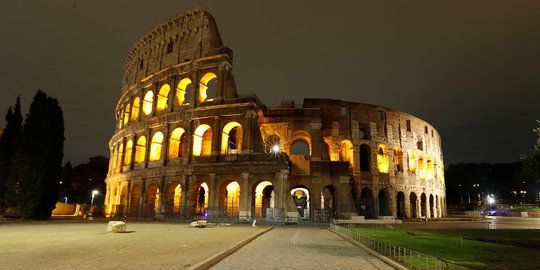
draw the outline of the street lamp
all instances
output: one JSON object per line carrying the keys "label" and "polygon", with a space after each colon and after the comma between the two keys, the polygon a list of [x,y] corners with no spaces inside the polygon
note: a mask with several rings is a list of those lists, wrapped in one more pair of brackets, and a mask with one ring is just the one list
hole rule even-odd
{"label": "street lamp", "polygon": [[97,190],[93,190],[91,194],[92,195],[91,198],[91,207],[92,209],[94,198],[95,196],[99,194],[99,191]]}

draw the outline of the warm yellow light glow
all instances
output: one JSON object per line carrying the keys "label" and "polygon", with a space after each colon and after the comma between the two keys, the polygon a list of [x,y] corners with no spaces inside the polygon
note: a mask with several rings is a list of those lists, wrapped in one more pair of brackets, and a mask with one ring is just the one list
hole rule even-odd
{"label": "warm yellow light glow", "polygon": [[135,151],[135,163],[141,163],[145,160],[146,146],[146,140],[145,136],[141,136],[137,141]]}
{"label": "warm yellow light glow", "polygon": [[388,151],[385,145],[381,144],[378,149],[377,156],[377,167],[379,172],[382,173],[388,173],[389,171],[389,160]]}
{"label": "warm yellow light glow", "polygon": [[159,206],[160,194],[159,187],[158,189],[157,187],[156,192],[154,203],[154,209],[156,212]]}
{"label": "warm yellow light glow", "polygon": [[341,144],[340,153],[339,158],[340,156],[340,161],[347,161],[350,163],[350,167],[354,166],[353,165],[353,156],[354,158],[353,151],[353,146],[350,140],[343,140]]}
{"label": "warm yellow light glow", "polygon": [[189,100],[185,100],[186,96],[187,86],[193,82],[188,78],[183,78],[178,84],[176,90],[176,97],[175,106],[180,106],[186,103],[189,103]]}
{"label": "warm yellow light glow", "polygon": [[203,182],[201,185],[201,186],[204,190],[205,191],[205,195],[204,206],[202,206],[206,209],[208,208],[208,204],[209,190],[207,183]]}
{"label": "warm yellow light glow", "polygon": [[143,112],[145,115],[149,115],[152,113],[153,105],[153,97],[154,95],[152,91],[148,91],[145,96],[143,102]]}
{"label": "warm yellow light glow", "polygon": [[131,157],[133,148],[133,141],[130,139],[126,144],[126,149],[124,159],[124,166],[130,165],[131,161]]}
{"label": "warm yellow light glow", "polygon": [[[221,153],[224,154],[238,154],[241,149],[242,127],[238,122],[229,122],[224,126],[222,134]],[[229,136],[234,134],[234,137]]]}
{"label": "warm yellow light glow", "polygon": [[131,121],[135,121],[139,117],[140,99],[139,97],[136,97],[133,102],[131,116]]}
{"label": "warm yellow light glow", "polygon": [[160,89],[158,94],[156,108],[157,112],[160,112],[166,109],[167,109],[167,107],[168,95],[170,91],[170,87],[168,84],[164,84]]}
{"label": "warm yellow light glow", "polygon": [[204,124],[197,127],[197,128],[194,133],[193,138],[193,155],[195,156],[208,155],[212,152],[211,151],[212,131],[210,127],[210,126]]}
{"label": "warm yellow light glow", "polygon": [[432,180],[434,176],[434,171],[433,164],[432,160],[430,156],[427,156],[426,161],[427,165],[426,168],[427,170],[426,177],[428,180]]}
{"label": "warm yellow light glow", "polygon": [[175,214],[179,214],[180,210],[181,204],[182,188],[180,184],[178,184],[175,189],[174,193],[173,202],[173,211]]}
{"label": "warm yellow light glow", "polygon": [[418,160],[418,174],[420,179],[425,179],[425,168],[424,159],[422,155],[419,155]]}
{"label": "warm yellow light glow", "polygon": [[214,73],[208,72],[210,73],[206,73],[200,80],[199,85],[199,102],[205,101],[208,97],[207,96],[208,83],[213,79],[217,78],[217,77]]}
{"label": "warm yellow light glow", "polygon": [[163,137],[164,139],[163,133],[159,132],[156,132],[152,138],[152,140],[150,148],[150,155],[149,157],[150,161],[154,161],[162,159],[161,158],[162,147],[163,141]]}
{"label": "warm yellow light glow", "polygon": [[169,145],[169,152],[168,157],[171,158],[177,158],[183,155],[184,148],[183,145],[182,137],[185,133],[184,129],[180,128],[175,128],[177,129],[174,129],[170,136]]}
{"label": "warm yellow light glow", "polygon": [[120,143],[118,147],[116,158],[116,163],[115,167],[120,167],[122,164],[123,147],[123,143]]}
{"label": "warm yellow light glow", "polygon": [[129,122],[131,107],[131,105],[129,104],[127,104],[124,111],[123,122],[124,126]]}
{"label": "warm yellow light glow", "polygon": [[416,172],[416,163],[415,154],[413,150],[408,150],[408,168],[409,172],[414,173]]}
{"label": "warm yellow light glow", "polygon": [[240,195],[240,186],[236,181],[228,184],[226,188],[227,192],[225,209],[228,214],[237,214],[239,209]]}
{"label": "warm yellow light glow", "polygon": [[255,191],[255,200],[256,216],[258,217],[262,217],[262,213],[263,209],[262,210],[263,204],[263,192],[266,187],[271,186],[272,186],[272,183],[268,181],[264,181],[260,183],[259,183],[256,188]]}
{"label": "warm yellow light glow", "polygon": [[403,171],[403,154],[401,148],[397,147],[395,147],[394,150],[394,155],[393,160],[394,158],[394,163],[396,166],[397,171]]}

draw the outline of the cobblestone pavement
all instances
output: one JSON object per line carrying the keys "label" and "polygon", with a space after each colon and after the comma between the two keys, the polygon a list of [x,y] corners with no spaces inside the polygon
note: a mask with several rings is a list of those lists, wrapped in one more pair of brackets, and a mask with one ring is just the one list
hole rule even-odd
{"label": "cobblestone pavement", "polygon": [[341,269],[393,269],[393,268],[360,248],[355,246],[324,228],[295,227],[277,227],[256,239],[219,263],[212,268],[217,270],[226,269]]}

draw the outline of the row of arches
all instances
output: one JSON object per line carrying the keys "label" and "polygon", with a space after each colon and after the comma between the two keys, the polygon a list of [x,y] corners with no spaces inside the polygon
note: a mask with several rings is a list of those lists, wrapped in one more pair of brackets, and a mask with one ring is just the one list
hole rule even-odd
{"label": "row of arches", "polygon": [[[160,131],[155,131],[152,136],[150,141],[143,135],[137,136],[118,142],[113,148],[114,168],[131,165],[133,163],[138,164],[142,163],[148,158],[149,161],[157,161],[162,159],[164,155],[171,159],[182,157],[186,155],[187,145],[186,131],[182,127],[177,127],[170,132],[168,139],[168,146],[166,149],[166,145],[165,135]],[[221,154],[238,154],[242,148],[242,137],[243,132],[241,124],[233,121],[226,124],[222,130]],[[193,134],[193,149],[192,154],[195,156],[211,155],[213,133],[212,129],[209,125],[203,124],[197,127]],[[147,157],[147,150],[149,152]]]}
{"label": "row of arches", "polygon": [[[438,218],[444,216],[444,198],[442,198],[436,194],[427,194],[423,192],[418,196],[415,192],[411,192],[407,197],[403,191],[397,191],[395,199],[395,216],[400,219],[405,218]],[[374,218],[378,216],[392,216],[392,200],[389,191],[385,189],[381,189],[376,193],[374,194],[371,189],[366,187],[361,190],[359,198],[360,210],[360,214],[368,218]]]}
{"label": "row of arches", "polygon": [[[192,80],[188,78],[182,78],[177,84],[173,92],[170,85],[167,83],[162,84],[157,92],[150,90],[146,91],[143,97],[136,96],[129,102],[122,107],[118,115],[118,128],[125,127],[128,123],[138,121],[143,116],[151,116],[154,112],[158,113],[166,111],[171,107],[180,107],[188,105],[192,102],[193,88]],[[196,101],[201,102],[209,100],[216,96],[217,86],[217,75],[211,72],[207,72],[199,80]]]}
{"label": "row of arches", "polygon": [[[407,165],[407,169],[409,173],[417,174],[420,180],[426,179],[431,180],[436,179],[438,175],[442,176],[443,168],[437,160],[428,155],[424,157],[421,153],[416,159],[414,150],[409,149],[407,152],[408,157],[406,159]],[[382,144],[379,144],[377,150],[377,155],[376,159],[377,165],[377,171],[381,173],[389,173],[391,164],[389,155],[389,151],[386,145]],[[369,163],[370,157],[369,145],[363,143],[360,147],[360,171],[370,171],[370,167]],[[395,172],[404,171],[404,153],[400,147],[394,147],[392,160]]]}

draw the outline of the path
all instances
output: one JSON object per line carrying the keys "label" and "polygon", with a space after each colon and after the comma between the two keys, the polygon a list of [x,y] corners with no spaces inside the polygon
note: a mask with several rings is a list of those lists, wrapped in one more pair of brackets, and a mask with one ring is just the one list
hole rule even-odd
{"label": "path", "polygon": [[342,270],[347,269],[394,269],[390,266],[369,254],[361,248],[355,246],[324,228],[292,227],[278,227],[267,233],[259,237],[252,242],[225,259],[212,268],[217,270],[226,269],[338,269]]}

